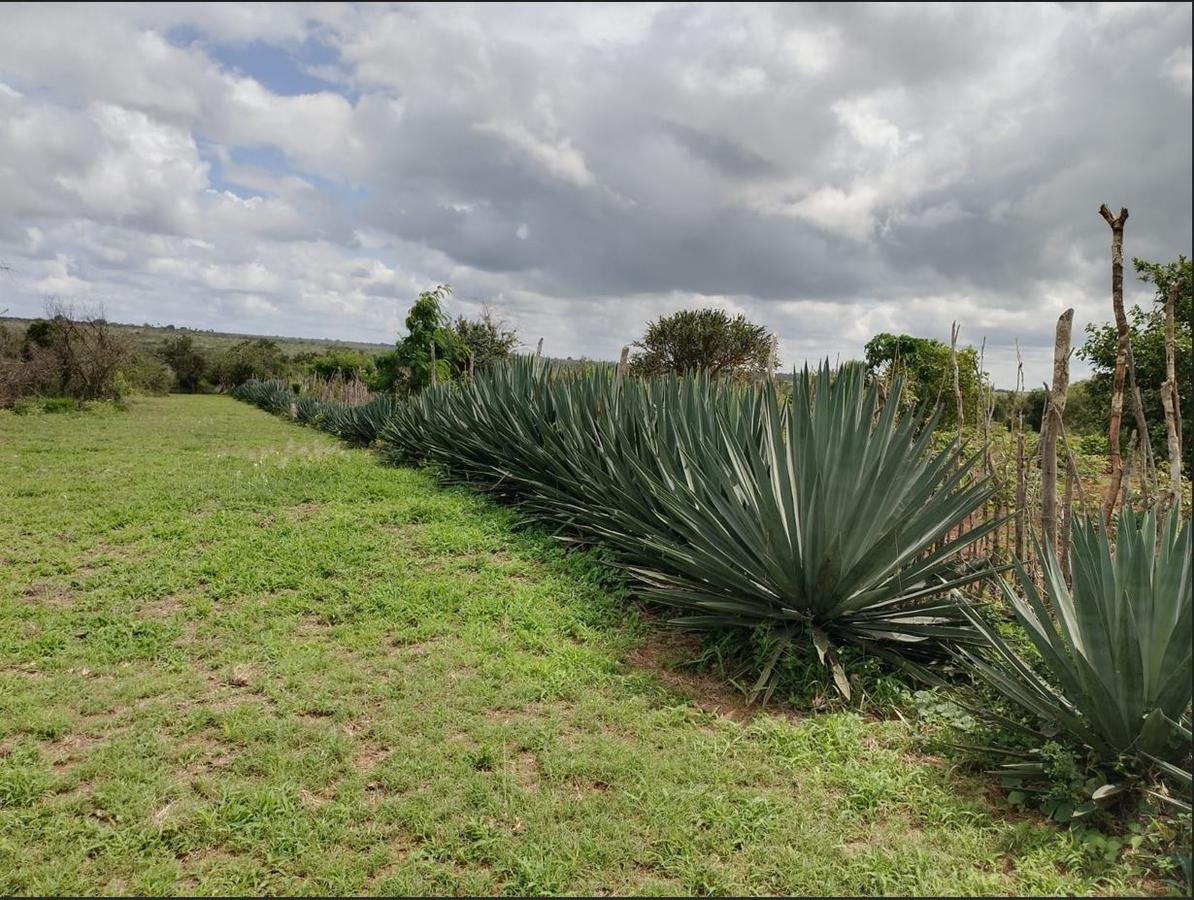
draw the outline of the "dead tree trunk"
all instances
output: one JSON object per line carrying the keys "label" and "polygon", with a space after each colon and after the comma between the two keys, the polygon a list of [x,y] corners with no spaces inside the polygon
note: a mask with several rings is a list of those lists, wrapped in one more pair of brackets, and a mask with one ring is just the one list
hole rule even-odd
{"label": "dead tree trunk", "polygon": [[436,386],[437,382],[437,369],[436,348],[434,340],[429,343],[430,351],[430,382],[431,386]]}
{"label": "dead tree trunk", "polygon": [[1110,525],[1123,474],[1123,461],[1119,446],[1123,404],[1123,393],[1129,343],[1129,331],[1123,304],[1123,229],[1129,214],[1127,208],[1122,208],[1118,217],[1114,217],[1104,203],[1098,210],[1112,230],[1112,301],[1118,334],[1109,431],[1110,478],[1103,504],[1103,516],[1105,524]]}
{"label": "dead tree trunk", "polygon": [[1048,408],[1042,422],[1041,442],[1042,500],[1041,531],[1047,546],[1057,549],[1057,442],[1062,424],[1068,389],[1068,365],[1074,309],[1067,309],[1059,318],[1056,329],[1053,378],[1048,399]]}
{"label": "dead tree trunk", "polygon": [[1166,423],[1169,464],[1169,493],[1172,505],[1181,505],[1181,438],[1180,401],[1175,373],[1175,311],[1176,299],[1180,285],[1176,277],[1167,291],[1165,314],[1166,318],[1165,333],[1166,381],[1160,388]]}

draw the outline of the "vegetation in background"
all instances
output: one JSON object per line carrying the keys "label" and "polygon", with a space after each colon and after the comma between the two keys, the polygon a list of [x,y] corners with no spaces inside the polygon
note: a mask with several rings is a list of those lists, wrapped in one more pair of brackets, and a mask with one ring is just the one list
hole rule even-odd
{"label": "vegetation in background", "polygon": [[181,392],[192,393],[197,391],[210,366],[210,362],[207,356],[196,348],[193,338],[189,335],[184,334],[167,337],[157,351],[157,356],[170,367],[173,373],[175,386]]}
{"label": "vegetation in background", "polygon": [[[630,361],[630,371],[636,375],[653,376],[702,372],[712,377],[748,378],[770,372],[768,365],[772,348],[772,334],[764,327],[750,322],[740,314],[732,317],[722,309],[704,308],[680,311],[650,322],[642,339],[633,343],[636,350]],[[778,365],[778,359],[770,361]]]}
{"label": "vegetation in background", "polygon": [[129,358],[129,348],[108,326],[101,314],[77,310],[53,300],[47,306],[47,317],[30,323],[17,350],[12,340],[6,340],[7,352],[0,359],[0,405],[11,405],[20,398],[35,396],[69,398],[77,403],[90,401],[119,399],[121,389],[116,375]]}
{"label": "vegetation in background", "polygon": [[1168,888],[1149,867],[1153,825],[1140,834],[1058,827],[995,805],[986,778],[967,775],[921,744],[921,723],[840,709],[801,717],[747,711],[727,692],[679,667],[587,553],[565,553],[550,539],[470,492],[437,488],[428,473],[380,466],[371,454],[345,452],[325,435],[295,429],[221,396],[146,399],[122,415],[19,417],[0,412],[0,853],[0,893],[40,895],[443,895],[553,894],[685,895],[1113,895],[1158,893]]}
{"label": "vegetation in background", "polygon": [[412,306],[405,321],[407,335],[400,339],[393,354],[378,360],[378,375],[372,387],[376,390],[403,393],[418,392],[432,383],[432,348],[434,343],[436,380],[447,383],[467,360],[467,348],[443,311],[442,305],[452,291],[448,285],[441,285],[431,290],[421,293]]}
{"label": "vegetation in background", "polygon": [[288,359],[275,342],[264,338],[241,341],[234,345],[217,357],[212,366],[213,380],[225,387],[232,387],[253,379],[268,379],[281,377],[288,372]]}
{"label": "vegetation in background", "polygon": [[[940,427],[957,428],[957,407],[953,400],[952,369],[949,346],[936,339],[881,333],[872,338],[865,346],[865,361],[871,375],[885,382],[899,377],[904,383],[902,402],[909,408],[920,405],[941,409]],[[977,409],[984,379],[979,370],[978,352],[972,347],[964,347],[957,350],[958,377],[964,413]]]}
{"label": "vegetation in background", "polygon": [[332,379],[369,381],[375,376],[376,370],[375,355],[345,347],[333,346],[322,352],[309,352],[295,355],[292,361],[307,370],[316,377],[326,380]]}
{"label": "vegetation in background", "polygon": [[480,369],[493,363],[507,359],[518,345],[517,331],[507,327],[505,322],[496,318],[490,309],[486,306],[478,319],[472,320],[459,316],[452,327],[467,351],[472,353],[474,369]]}
{"label": "vegetation in background", "polygon": [[[1179,287],[1175,307],[1175,368],[1178,375],[1178,390],[1183,412],[1182,443],[1185,465],[1190,472],[1194,449],[1194,417],[1189,414],[1191,399],[1189,375],[1192,363],[1192,316],[1191,261],[1183,255],[1175,261],[1162,264],[1133,258],[1133,264],[1140,280],[1154,285],[1156,289],[1153,306],[1146,310],[1135,304],[1128,312],[1129,331],[1139,389],[1153,451],[1157,459],[1167,459],[1166,428],[1160,388],[1167,378],[1164,346],[1166,297],[1171,284],[1176,281]],[[1117,332],[1113,323],[1098,324],[1090,323],[1087,327],[1087,341],[1077,353],[1095,370],[1090,382],[1090,392],[1095,408],[1104,411],[1110,408],[1116,350]],[[1123,428],[1121,438],[1126,448],[1130,428]]]}

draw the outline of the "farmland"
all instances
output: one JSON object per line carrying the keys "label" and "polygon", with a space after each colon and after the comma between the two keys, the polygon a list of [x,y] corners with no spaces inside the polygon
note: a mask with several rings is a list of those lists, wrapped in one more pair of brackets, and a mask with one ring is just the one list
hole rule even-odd
{"label": "farmland", "polygon": [[0,414],[0,749],[0,889],[6,893],[351,893],[888,894],[1161,893],[1169,889],[1141,852],[1110,854],[1095,830],[1057,826],[1007,806],[988,775],[965,770],[909,715],[830,702],[819,714],[746,706],[738,692],[689,665],[698,650],[641,613],[590,552],[567,552],[511,512],[462,489],[440,487],[427,472],[399,467],[220,395],[138,398],[128,410],[23,416]]}

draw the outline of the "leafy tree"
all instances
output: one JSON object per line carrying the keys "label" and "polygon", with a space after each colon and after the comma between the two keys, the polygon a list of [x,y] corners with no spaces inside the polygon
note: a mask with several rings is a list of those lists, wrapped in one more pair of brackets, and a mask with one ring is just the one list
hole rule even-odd
{"label": "leafy tree", "polygon": [[[1141,281],[1155,285],[1153,305],[1146,310],[1135,304],[1128,313],[1130,337],[1144,413],[1154,454],[1160,459],[1167,459],[1166,427],[1159,386],[1166,380],[1164,337],[1165,333],[1165,302],[1170,285],[1177,280],[1179,287],[1175,307],[1175,369],[1183,415],[1182,448],[1189,467],[1194,436],[1194,416],[1190,415],[1191,325],[1192,306],[1191,279],[1191,261],[1181,254],[1175,262],[1154,263],[1134,258],[1133,265]],[[1092,405],[1101,410],[1104,427],[1109,416],[1116,350],[1117,332],[1113,323],[1091,324],[1086,326],[1087,340],[1078,353],[1093,369],[1089,390]],[[1132,430],[1130,408],[1125,386],[1125,426],[1120,433],[1125,446]]]}
{"label": "leafy tree", "polygon": [[306,354],[301,358],[296,357],[295,361],[307,364],[313,374],[325,379],[340,378],[349,380],[356,378],[367,381],[374,375],[375,367],[373,357],[363,352],[345,347],[331,346],[324,353]]}
{"label": "leafy tree", "polygon": [[194,346],[192,337],[188,335],[178,335],[166,339],[155,354],[173,370],[174,379],[179,392],[196,392],[201,379],[208,369],[209,361],[205,355]]}
{"label": "leafy tree", "polygon": [[408,334],[397,343],[394,367],[403,374],[395,379],[396,385],[412,392],[420,391],[431,383],[431,345],[435,345],[437,381],[448,381],[467,358],[467,349],[442,309],[442,304],[452,292],[448,285],[439,285],[434,289],[421,293],[412,306],[405,323]]}
{"label": "leafy tree", "polygon": [[635,374],[651,376],[704,371],[714,377],[744,377],[767,373],[773,335],[764,327],[750,322],[740,314],[732,317],[722,309],[706,309],[683,310],[650,323],[642,340],[633,343],[639,352],[630,361],[630,371]]}
{"label": "leafy tree", "polygon": [[219,356],[215,362],[212,373],[218,383],[227,387],[236,386],[252,378],[266,379],[277,378],[285,374],[288,366],[288,358],[274,341],[264,338],[258,338],[238,342]]}
{"label": "leafy tree", "polygon": [[517,332],[512,329],[507,329],[504,321],[496,319],[487,307],[482,310],[480,318],[474,320],[458,317],[453,327],[458,337],[466,349],[466,358],[468,352],[472,351],[475,368],[479,369],[496,360],[506,359],[518,344]]}
{"label": "leafy tree", "polygon": [[[933,338],[920,338],[905,334],[879,333],[865,345],[865,361],[872,376],[887,379],[902,377],[904,384],[903,399],[910,404],[929,403],[943,406],[939,427],[957,427],[957,414],[953,391],[953,379],[949,346]],[[964,419],[975,416],[982,377],[978,367],[978,353],[972,346],[957,350],[959,386],[962,395]]]}

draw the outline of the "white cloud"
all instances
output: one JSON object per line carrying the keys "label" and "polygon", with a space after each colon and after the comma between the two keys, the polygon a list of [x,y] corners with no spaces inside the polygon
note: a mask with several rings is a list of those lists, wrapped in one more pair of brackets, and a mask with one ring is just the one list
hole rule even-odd
{"label": "white cloud", "polygon": [[[1190,251],[1190,11],[1180,5],[1068,7],[869,6],[679,4],[491,5],[169,4],[94,7],[43,4],[7,7],[0,55],[0,258],[14,269],[2,305],[35,313],[47,292],[102,302],[112,317],[264,331],[392,340],[411,297],[428,284],[451,281],[454,312],[475,312],[486,300],[552,353],[611,357],[661,311],[710,303],[741,311],[780,330],[786,364],[825,353],[854,357],[877,329],[949,336],[941,324],[956,316],[974,342],[989,334],[988,356],[1001,379],[1014,371],[1014,336],[1044,376],[1053,321],[1065,304],[1076,306],[1078,322],[1106,319],[1106,227],[1092,210],[1103,200],[1132,208],[1128,252],[1159,259]],[[236,72],[219,61],[224,51],[246,52],[256,40],[334,85],[310,94],[286,84],[286,66]]]}

